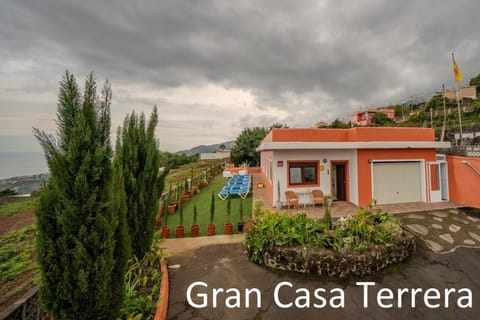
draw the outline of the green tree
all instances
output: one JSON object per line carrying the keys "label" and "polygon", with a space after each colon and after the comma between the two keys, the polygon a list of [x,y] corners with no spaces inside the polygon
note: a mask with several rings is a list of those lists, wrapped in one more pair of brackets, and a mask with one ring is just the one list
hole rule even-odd
{"label": "green tree", "polygon": [[122,298],[117,296],[118,290],[122,291],[115,282],[124,281],[124,275],[113,255],[120,250],[121,241],[115,239],[122,216],[113,201],[112,188],[113,172],[111,162],[112,151],[110,144],[110,112],[111,90],[108,82],[104,85],[101,99],[96,94],[96,82],[92,73],[86,78],[83,97],[74,77],[67,71],[60,84],[57,113],[57,133],[56,137],[34,128],[34,134],[44,150],[50,172],[50,177],[39,199],[39,204],[36,211],[37,219],[37,258],[41,273],[40,298],[46,310],[56,319],[108,319],[115,318]]}
{"label": "green tree", "polygon": [[[426,107],[426,111],[428,112],[433,109],[434,110],[443,110],[443,98],[441,95],[437,95],[435,96],[434,96],[427,102]],[[446,108],[456,108],[457,106],[455,100],[446,98],[445,101]]]}
{"label": "green tree", "polygon": [[236,139],[235,143],[231,151],[230,158],[233,163],[238,166],[246,162],[249,166],[258,166],[260,161],[259,155],[256,151],[256,149],[260,144],[267,134],[269,132],[274,128],[287,128],[286,124],[274,123],[269,127],[261,127],[245,128]]}
{"label": "green tree", "polygon": [[158,210],[159,199],[164,187],[164,179],[168,169],[159,175],[160,161],[160,156],[155,138],[155,131],[158,121],[157,109],[155,106],[147,124],[143,113],[138,115],[134,112],[126,117],[117,137],[118,146],[115,158],[121,165],[124,177],[124,185],[126,193],[127,213],[127,222],[131,239],[131,250],[134,255],[141,259],[150,248],[153,238],[156,214]]}
{"label": "green tree", "polygon": [[376,112],[372,117],[372,122],[373,122],[375,126],[392,126],[394,122],[391,118],[390,120],[387,115],[381,112]]}
{"label": "green tree", "polygon": [[235,143],[232,149],[230,154],[231,160],[234,164],[238,166],[244,163],[246,163],[251,166],[257,166],[259,163],[259,155],[256,151],[256,149],[264,138],[268,132],[268,129],[264,127],[245,128],[236,139]]}
{"label": "green tree", "polygon": [[480,74],[479,74],[475,77],[471,78],[469,84],[470,86],[474,86],[476,87],[477,97],[479,96],[480,92]]}
{"label": "green tree", "polygon": [[350,123],[346,122],[343,121],[337,118],[328,126],[331,128],[341,128],[345,129],[346,128],[350,128]]}
{"label": "green tree", "polygon": [[[112,288],[113,292],[112,301],[112,308],[116,310],[121,307],[125,297],[125,285],[124,276],[127,269],[129,259],[131,255],[131,240],[129,235],[126,217],[127,213],[126,194],[124,184],[124,180],[123,169],[121,164],[116,157],[113,162],[113,167],[114,173],[112,187],[113,196],[112,201],[112,208],[118,215],[118,225],[115,231],[116,247],[115,245],[114,253],[115,263],[112,276]],[[116,152],[118,153],[120,149],[119,139],[117,139]]]}

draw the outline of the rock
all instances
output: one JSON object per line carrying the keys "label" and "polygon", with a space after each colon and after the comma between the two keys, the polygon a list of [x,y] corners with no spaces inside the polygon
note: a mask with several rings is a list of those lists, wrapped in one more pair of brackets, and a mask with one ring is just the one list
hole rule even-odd
{"label": "rock", "polygon": [[434,220],[441,222],[443,222],[443,219],[438,217],[433,217]]}
{"label": "rock", "polygon": [[429,232],[428,228],[422,225],[416,224],[406,224],[405,227],[416,233],[426,236]]}
{"label": "rock", "polygon": [[469,245],[473,245],[477,244],[472,240],[470,239],[466,239],[462,242],[465,244]]}
{"label": "rock", "polygon": [[425,216],[423,215],[421,215],[417,213],[411,213],[406,216],[406,218],[414,219],[423,220],[425,219]]}
{"label": "rock", "polygon": [[431,227],[432,228],[440,230],[444,229],[443,228],[443,226],[438,224],[432,224]]}
{"label": "rock", "polygon": [[468,232],[468,233],[470,236],[471,237],[477,241],[479,241],[480,243],[480,235],[477,234],[473,232]]}
{"label": "rock", "polygon": [[451,235],[452,234],[447,233],[445,234],[443,234],[439,236],[439,238],[451,244],[455,243],[454,242],[454,240]]}
{"label": "rock", "polygon": [[456,222],[460,222],[464,224],[469,224],[469,222],[463,219],[456,217],[451,217],[453,216],[449,217],[453,220],[458,221]]}
{"label": "rock", "polygon": [[451,224],[449,227],[450,232],[457,232],[462,228],[454,224]]}
{"label": "rock", "polygon": [[272,248],[266,248],[263,257],[264,264],[269,267],[303,273],[317,274],[321,276],[340,278],[361,278],[374,273],[390,265],[396,264],[404,260],[416,250],[416,245],[415,238],[412,234],[401,235],[395,243],[384,245],[372,245],[368,250],[359,252],[354,250],[343,253],[316,247],[309,250],[304,250],[300,247],[275,246]]}
{"label": "rock", "polygon": [[437,217],[444,218],[449,216],[449,213],[444,211],[429,211],[431,212],[427,212],[431,215],[433,215]]}
{"label": "rock", "polygon": [[468,219],[474,223],[476,223],[480,221],[480,219],[468,216],[467,215],[467,219]]}
{"label": "rock", "polygon": [[432,251],[437,252],[437,253],[443,251],[444,247],[436,242],[435,242],[431,240],[425,240],[425,242],[430,249],[432,249]]}

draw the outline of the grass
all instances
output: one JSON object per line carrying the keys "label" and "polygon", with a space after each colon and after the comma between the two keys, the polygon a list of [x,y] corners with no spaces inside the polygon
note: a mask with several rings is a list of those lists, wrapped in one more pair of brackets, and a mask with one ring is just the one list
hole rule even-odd
{"label": "grass", "polygon": [[28,211],[33,211],[36,205],[37,201],[38,201],[36,197],[30,197],[32,198],[18,199],[20,200],[10,201],[4,204],[0,204],[0,216],[9,216],[13,215],[17,213]]}
{"label": "grass", "polygon": [[[210,222],[210,215],[211,195],[213,190],[215,197],[215,213],[214,222],[216,225],[216,234],[224,234],[224,225],[227,221],[227,213],[226,208],[228,200],[221,200],[217,195],[225,184],[228,181],[219,175],[197,194],[190,198],[187,203],[183,204],[184,206],[183,212],[185,229],[185,236],[191,236],[190,227],[193,223],[193,210],[195,203],[197,207],[197,222],[200,226],[200,235],[207,235],[207,226]],[[243,200],[238,197],[233,197],[231,201],[231,221],[234,225],[234,232],[236,232],[236,224],[240,222],[239,211],[240,201],[243,201],[244,221],[252,214],[252,196],[250,192],[248,197]],[[175,228],[179,223],[179,209],[174,214],[168,215],[167,224],[171,228],[170,237],[175,237]]]}
{"label": "grass", "polygon": [[13,290],[19,285],[15,281],[19,276],[32,270],[37,271],[34,255],[35,251],[34,239],[36,230],[35,225],[31,225],[18,230],[13,230],[0,236],[0,295],[2,296],[11,290]]}

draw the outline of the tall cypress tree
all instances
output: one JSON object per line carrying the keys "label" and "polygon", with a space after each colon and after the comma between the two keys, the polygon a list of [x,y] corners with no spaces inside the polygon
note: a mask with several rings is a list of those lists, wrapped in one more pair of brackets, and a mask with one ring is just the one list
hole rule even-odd
{"label": "tall cypress tree", "polygon": [[83,96],[81,94],[74,77],[67,71],[60,84],[57,114],[58,118],[57,125],[58,129],[56,137],[34,128],[34,133],[44,150],[50,172],[50,177],[41,195],[36,213],[37,217],[37,256],[41,273],[40,298],[47,311],[56,319],[114,319],[120,305],[113,282],[123,281],[124,273],[118,269],[119,262],[115,261],[114,254],[123,242],[115,240],[121,216],[121,200],[113,201],[112,169],[111,160],[112,154],[109,135],[111,90],[107,82],[104,87],[101,100],[97,97],[95,80],[92,73],[86,78]]}
{"label": "tall cypress tree", "polygon": [[127,200],[127,221],[129,233],[131,240],[131,250],[134,255],[141,259],[151,246],[154,231],[156,214],[158,210],[159,200],[161,194],[163,190],[165,176],[167,171],[159,175],[160,157],[155,136],[155,131],[158,121],[157,107],[155,106],[147,124],[143,113],[138,115],[134,112],[125,118],[121,132],[121,142],[115,156],[122,163],[124,178],[124,183]]}

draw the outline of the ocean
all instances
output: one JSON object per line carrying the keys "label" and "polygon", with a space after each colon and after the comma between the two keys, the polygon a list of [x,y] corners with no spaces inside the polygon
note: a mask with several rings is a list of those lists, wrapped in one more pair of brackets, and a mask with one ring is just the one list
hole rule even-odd
{"label": "ocean", "polygon": [[4,179],[19,176],[31,175],[44,173],[48,172],[46,161],[43,153],[37,152],[0,152],[0,179]]}

